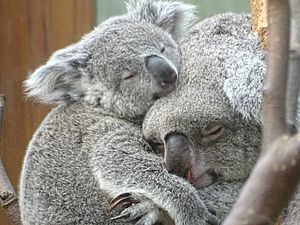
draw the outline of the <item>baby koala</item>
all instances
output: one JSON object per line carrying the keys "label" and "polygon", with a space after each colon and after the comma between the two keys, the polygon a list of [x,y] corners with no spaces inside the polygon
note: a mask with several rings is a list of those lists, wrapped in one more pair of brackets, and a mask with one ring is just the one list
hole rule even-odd
{"label": "baby koala", "polygon": [[[20,206],[23,225],[76,224],[98,224],[113,225],[120,224],[117,220],[126,217],[128,221],[146,224],[168,223],[162,215],[167,212],[177,225],[203,225],[207,222],[215,223],[215,218],[205,207],[194,188],[183,179],[171,174],[165,169],[162,158],[155,154],[143,138],[141,126],[141,120],[154,101],[171,92],[176,85],[181,60],[178,44],[180,38],[192,21],[194,7],[183,3],[145,0],[141,1],[128,1],[127,14],[109,19],[101,24],[77,43],[55,52],[46,64],[37,69],[25,82],[26,89],[30,97],[34,97],[46,103],[55,103],[59,105],[51,111],[35,133],[30,143],[25,157],[20,184]],[[139,202],[126,211],[111,220],[107,209],[109,198],[117,196],[111,204],[111,208],[122,202],[125,196],[118,196],[125,191],[132,193]],[[146,201],[142,201],[143,196],[161,207],[148,210],[153,206]]]}

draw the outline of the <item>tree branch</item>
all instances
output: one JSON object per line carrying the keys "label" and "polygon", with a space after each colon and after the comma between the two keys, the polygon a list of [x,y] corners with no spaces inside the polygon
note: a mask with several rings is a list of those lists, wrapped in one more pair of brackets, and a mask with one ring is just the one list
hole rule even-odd
{"label": "tree branch", "polygon": [[[13,225],[21,225],[20,214],[19,208],[17,200],[17,196],[9,179],[5,171],[5,169],[2,163],[1,156],[0,159],[0,204],[4,209],[10,220]],[[5,100],[3,95],[0,95],[0,130],[1,132],[3,114],[4,108],[4,104]]]}
{"label": "tree branch", "polygon": [[300,81],[300,36],[300,0],[290,0],[291,10],[291,24],[290,47],[289,70],[287,96],[286,111],[288,130],[290,134],[296,133],[296,117],[298,101]]}
{"label": "tree branch", "polygon": [[292,195],[299,180],[300,158],[300,134],[290,139],[287,134],[285,115],[285,104],[287,79],[289,36],[289,0],[273,0],[268,2],[269,40],[268,48],[267,75],[263,93],[263,129],[262,154],[252,172],[230,214],[223,225],[265,225],[274,223]]}
{"label": "tree branch", "polygon": [[286,89],[288,65],[289,33],[290,26],[289,25],[289,0],[273,0],[268,2],[269,30],[268,61],[267,59],[267,74],[263,92],[263,106],[262,110],[263,116],[263,135],[262,152],[266,151],[271,144],[279,137],[286,133],[285,106]]}

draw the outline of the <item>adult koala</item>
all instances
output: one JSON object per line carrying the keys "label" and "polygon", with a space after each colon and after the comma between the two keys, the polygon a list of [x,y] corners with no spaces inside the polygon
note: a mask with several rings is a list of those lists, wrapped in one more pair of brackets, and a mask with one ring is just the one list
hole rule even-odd
{"label": "adult koala", "polygon": [[193,7],[179,2],[160,2],[146,0],[142,1],[129,1],[127,14],[109,19],[87,35],[79,42],[54,53],[47,63],[36,70],[25,83],[29,96],[36,97],[47,103],[59,103],[58,107],[52,110],[35,133],[27,151],[21,176],[20,191],[20,206],[23,225],[64,224],[121,224],[111,219],[107,212],[108,198],[125,190],[133,193],[137,196],[144,196],[160,206],[163,210],[150,209],[149,213],[138,220],[142,216],[141,209],[153,207],[144,200],[131,208],[130,220],[138,221],[137,224],[153,224],[160,221],[160,217],[165,211],[172,216],[177,224],[202,224],[216,219],[205,207],[194,188],[187,182],[181,178],[167,172],[160,157],[153,153],[142,135],[141,120],[154,101],[167,94],[174,89],[180,65],[180,55],[177,43],[191,21],[193,14]]}
{"label": "adult koala", "polygon": [[229,13],[219,15],[206,19],[195,26],[182,40],[183,58],[179,87],[169,95],[157,101],[148,112],[144,121],[143,130],[145,137],[155,146],[165,146],[165,164],[169,172],[176,174],[187,179],[196,187],[201,198],[207,206],[215,211],[218,218],[222,220],[231,208],[244,182],[252,168],[259,154],[261,133],[260,124],[261,99],[264,76],[266,71],[265,54],[261,48],[258,38],[251,30],[250,15]]}
{"label": "adult koala", "polygon": [[[179,86],[174,92],[156,101],[147,113],[143,125],[143,134],[153,147],[165,152],[164,161],[169,172],[185,178],[197,188],[200,197],[211,211],[215,211],[216,216],[222,221],[231,209],[260,152],[262,91],[266,70],[266,54],[260,46],[259,40],[256,34],[252,32],[250,15],[242,14],[227,13],[214,16],[203,21],[194,26],[181,42],[182,54],[182,66]],[[281,219],[281,225],[299,224],[300,214],[300,185],[297,191]],[[300,110],[298,106],[296,126],[300,127]]]}

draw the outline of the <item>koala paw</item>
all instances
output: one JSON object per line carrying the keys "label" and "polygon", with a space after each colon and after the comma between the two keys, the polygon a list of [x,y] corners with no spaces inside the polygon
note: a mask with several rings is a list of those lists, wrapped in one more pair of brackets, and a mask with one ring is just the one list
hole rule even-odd
{"label": "koala paw", "polygon": [[209,210],[209,214],[207,222],[208,224],[206,225],[219,225],[221,224],[220,220],[216,217],[215,212],[214,210]]}
{"label": "koala paw", "polygon": [[129,193],[122,193],[114,198],[110,203],[109,210],[113,210],[115,208],[119,206],[124,206],[125,208],[119,215],[111,218],[111,220],[117,220],[131,223],[137,225],[174,225],[174,223],[169,217],[166,212],[165,212],[157,206],[150,200],[141,195]]}

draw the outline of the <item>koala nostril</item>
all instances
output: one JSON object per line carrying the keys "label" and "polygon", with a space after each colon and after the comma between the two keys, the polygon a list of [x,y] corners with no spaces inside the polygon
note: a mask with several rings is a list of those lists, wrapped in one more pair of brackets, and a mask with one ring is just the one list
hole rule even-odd
{"label": "koala nostril", "polygon": [[218,176],[213,169],[209,169],[206,173],[211,177],[213,183],[217,181],[218,177]]}
{"label": "koala nostril", "polygon": [[169,77],[171,82],[175,82],[176,81],[178,76],[177,72],[173,69],[171,69],[170,74],[168,77]]}

